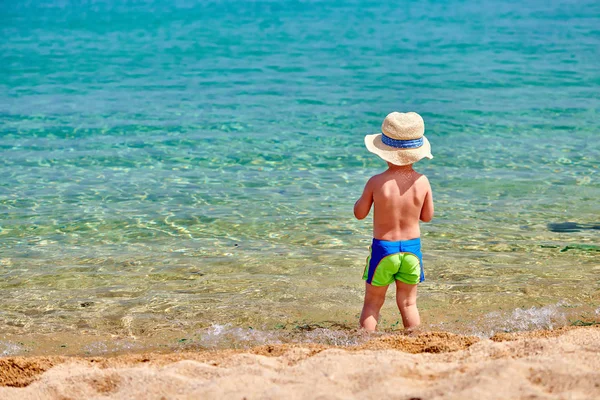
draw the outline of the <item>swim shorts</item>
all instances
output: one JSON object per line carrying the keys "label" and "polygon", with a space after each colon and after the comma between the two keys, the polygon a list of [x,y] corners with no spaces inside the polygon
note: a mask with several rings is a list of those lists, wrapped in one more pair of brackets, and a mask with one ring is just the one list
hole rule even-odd
{"label": "swim shorts", "polygon": [[370,249],[370,255],[367,260],[363,278],[366,282],[375,286],[386,286],[392,283],[396,280],[409,284],[416,284],[425,280],[424,276],[420,238],[403,241],[388,241],[373,239]]}

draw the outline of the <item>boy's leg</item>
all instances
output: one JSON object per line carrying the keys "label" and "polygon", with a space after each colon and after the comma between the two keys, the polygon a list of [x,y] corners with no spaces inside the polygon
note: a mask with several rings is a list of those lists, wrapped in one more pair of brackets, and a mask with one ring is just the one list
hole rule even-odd
{"label": "boy's leg", "polygon": [[417,297],[417,284],[409,284],[396,280],[396,299],[398,307],[402,317],[404,328],[407,329],[413,328],[420,325],[420,318],[416,303]]}
{"label": "boy's leg", "polygon": [[366,289],[363,308],[360,318],[360,324],[366,331],[375,331],[379,317],[379,312],[385,301],[385,296],[388,286],[374,286],[366,282]]}

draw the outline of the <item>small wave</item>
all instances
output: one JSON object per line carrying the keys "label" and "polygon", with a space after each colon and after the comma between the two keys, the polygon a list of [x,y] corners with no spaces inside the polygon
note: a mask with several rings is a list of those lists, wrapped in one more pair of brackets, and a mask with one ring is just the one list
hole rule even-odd
{"label": "small wave", "polygon": [[120,352],[134,351],[143,349],[143,345],[133,342],[130,340],[116,340],[114,339],[109,341],[99,341],[90,343],[82,347],[85,355],[103,355]]}
{"label": "small wave", "polygon": [[220,348],[246,348],[269,344],[310,343],[345,347],[350,346],[357,345],[372,337],[365,332],[360,331],[357,329],[333,329],[322,327],[318,325],[311,325],[299,326],[291,330],[262,330],[250,328],[233,327],[227,324],[225,325],[214,324],[199,333],[199,338],[197,344],[205,348],[215,349]]}
{"label": "small wave", "polygon": [[204,330],[199,333],[199,344],[203,347],[214,349],[216,348],[231,347],[229,348],[249,347],[254,345],[273,344],[277,344],[281,343],[275,332],[265,331],[248,328],[233,327],[228,324],[223,325],[217,324],[213,324],[212,326]]}
{"label": "small wave", "polygon": [[0,342],[0,357],[12,356],[20,353],[23,349],[23,347],[18,344],[10,342]]}
{"label": "small wave", "polygon": [[540,307],[522,308],[518,308],[511,311],[503,312],[499,311],[486,314],[483,319],[473,326],[471,334],[481,337],[490,337],[499,332],[511,332],[558,328],[568,324],[568,318],[566,309],[569,305],[565,301],[561,301],[555,304]]}

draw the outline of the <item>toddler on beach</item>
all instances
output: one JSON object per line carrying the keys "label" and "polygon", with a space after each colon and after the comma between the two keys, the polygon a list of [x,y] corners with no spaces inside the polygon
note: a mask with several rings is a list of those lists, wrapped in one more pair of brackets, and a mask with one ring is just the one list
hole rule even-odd
{"label": "toddler on beach", "polygon": [[430,222],[433,216],[434,210],[431,188],[427,177],[413,170],[412,164],[423,158],[433,158],[429,141],[424,136],[424,122],[420,115],[414,112],[404,113],[393,112],[386,117],[382,125],[382,133],[364,137],[367,150],[377,155],[387,162],[388,166],[387,170],[370,178],[366,184],[363,193],[354,206],[354,216],[360,220],[366,218],[374,204],[373,227],[373,238],[363,277],[366,282],[366,290],[362,312],[360,318],[360,326],[369,331],[375,331],[378,322],[380,310],[384,303],[388,285],[396,282],[396,299],[405,329],[414,328],[420,324],[420,317],[416,304],[418,283],[424,281],[424,276],[421,249],[419,221]]}

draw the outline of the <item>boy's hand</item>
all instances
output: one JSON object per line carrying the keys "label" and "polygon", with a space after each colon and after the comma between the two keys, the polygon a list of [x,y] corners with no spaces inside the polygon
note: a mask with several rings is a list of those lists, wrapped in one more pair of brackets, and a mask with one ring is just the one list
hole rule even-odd
{"label": "boy's hand", "polygon": [[356,202],[354,206],[354,214],[357,219],[361,220],[367,217],[370,211],[373,201],[372,178],[367,183],[360,198]]}
{"label": "boy's hand", "polygon": [[420,220],[424,222],[429,222],[432,220],[434,213],[434,208],[432,192],[429,182],[424,176],[426,184],[426,193],[422,209],[420,215]]}

